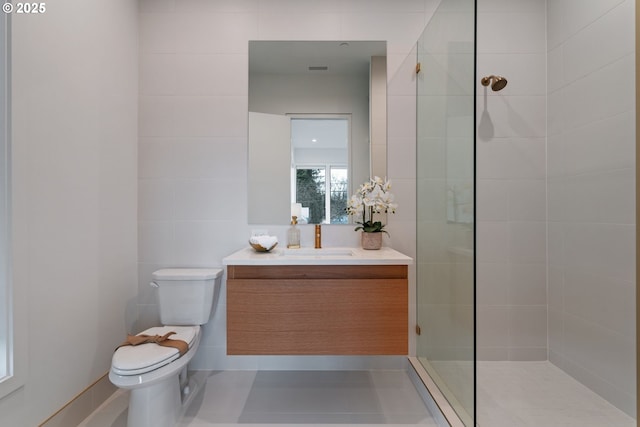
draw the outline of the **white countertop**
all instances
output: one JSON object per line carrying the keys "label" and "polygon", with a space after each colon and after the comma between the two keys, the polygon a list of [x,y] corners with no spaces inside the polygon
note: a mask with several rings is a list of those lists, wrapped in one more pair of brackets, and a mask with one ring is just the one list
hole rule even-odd
{"label": "white countertop", "polygon": [[317,249],[311,248],[289,249],[275,248],[269,252],[258,252],[250,247],[246,247],[222,259],[224,265],[409,265],[413,263],[413,259],[389,247],[384,247],[379,250],[365,250],[361,248],[333,247]]}

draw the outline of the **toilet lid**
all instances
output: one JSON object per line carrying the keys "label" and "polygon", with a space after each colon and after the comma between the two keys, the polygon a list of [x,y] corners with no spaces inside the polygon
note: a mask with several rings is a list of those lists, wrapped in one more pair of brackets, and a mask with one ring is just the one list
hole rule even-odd
{"label": "toilet lid", "polygon": [[[124,346],[117,349],[114,353],[112,359],[112,368],[113,372],[119,375],[139,375],[162,367],[180,357],[178,349],[171,347],[166,347],[153,343],[146,343],[135,346]],[[200,326],[164,326],[160,327],[152,327],[140,333],[139,335],[163,335],[172,331],[177,333],[170,336],[170,339],[182,340],[188,343],[190,349],[200,329]]]}

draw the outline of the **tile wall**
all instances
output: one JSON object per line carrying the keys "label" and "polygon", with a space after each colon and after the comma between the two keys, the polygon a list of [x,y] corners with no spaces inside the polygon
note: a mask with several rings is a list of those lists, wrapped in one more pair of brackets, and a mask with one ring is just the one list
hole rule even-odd
{"label": "tile wall", "polygon": [[629,414],[634,415],[636,398],[635,319],[635,53],[635,2],[631,0],[573,2],[548,0],[548,169],[549,357],[551,361]]}
{"label": "tile wall", "polygon": [[[414,44],[439,1],[435,0],[369,1],[356,0],[324,1],[265,0],[171,1],[144,0],[140,2],[139,195],[139,263],[138,322],[132,327],[138,331],[159,322],[153,293],[148,285],[151,273],[157,268],[169,266],[221,266],[223,257],[245,246],[252,227],[247,222],[247,112],[248,40],[386,40],[388,53],[388,176],[393,182],[399,209],[389,220],[390,239],[387,244],[411,256],[415,255],[415,118],[414,57],[410,58]],[[335,368],[368,366],[372,363],[385,363],[385,359],[226,357],[225,302],[223,287],[212,321],[206,326],[201,348],[193,364],[200,369],[293,369],[304,366]],[[324,246],[357,245],[357,233],[344,233],[344,226],[323,226]],[[302,245],[312,245],[312,228],[302,227]],[[286,226],[266,227],[284,242]],[[415,295],[413,280],[410,295]]]}
{"label": "tile wall", "polygon": [[634,2],[630,0],[591,1],[533,0],[514,2],[503,0],[484,0],[478,3],[478,75],[503,74],[510,82],[504,90],[495,93],[478,85],[477,196],[477,236],[478,356],[480,360],[549,360],[631,415],[635,413],[635,221]]}
{"label": "tile wall", "polygon": [[[477,141],[476,145],[477,213],[477,355],[479,360],[547,360],[546,231],[546,87],[545,0],[512,1],[508,0],[484,0],[478,2],[477,61]],[[480,84],[479,78],[494,74],[504,76],[509,84],[502,91],[494,92]]]}

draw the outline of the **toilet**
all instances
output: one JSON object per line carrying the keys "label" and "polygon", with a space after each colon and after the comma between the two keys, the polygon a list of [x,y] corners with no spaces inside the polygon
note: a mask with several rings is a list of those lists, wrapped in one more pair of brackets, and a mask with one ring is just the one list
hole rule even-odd
{"label": "toilet", "polygon": [[193,396],[197,393],[197,382],[188,381],[187,366],[197,351],[201,336],[201,325],[208,322],[213,304],[215,289],[221,285],[222,269],[186,268],[159,269],[153,273],[151,285],[157,289],[158,302],[162,326],[147,329],[137,335],[164,335],[170,332],[175,332],[169,339],[182,340],[188,344],[188,349],[181,357],[178,348],[162,346],[155,343],[147,343],[134,346],[121,346],[114,352],[109,377],[110,381],[119,388],[130,390],[128,420],[128,427],[171,427],[175,425]]}

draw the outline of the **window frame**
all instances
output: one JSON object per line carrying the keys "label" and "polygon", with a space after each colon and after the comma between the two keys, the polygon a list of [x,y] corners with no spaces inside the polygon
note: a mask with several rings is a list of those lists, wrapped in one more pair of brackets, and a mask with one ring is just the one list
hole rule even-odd
{"label": "window frame", "polygon": [[[347,169],[347,199],[351,193],[352,183],[352,115],[349,113],[285,113],[290,120],[302,119],[307,120],[344,120],[347,124],[347,159],[346,163],[338,162],[334,163],[300,162],[296,162],[292,161],[291,170],[291,203],[297,203],[297,188],[296,171],[299,169],[325,169],[325,219],[324,224],[331,224],[331,211],[330,207],[331,189],[331,170],[334,168]],[[351,217],[347,216],[347,225],[352,223]],[[339,225],[344,223],[332,223]]]}
{"label": "window frame", "polygon": [[17,289],[13,286],[12,254],[13,250],[12,229],[12,167],[11,137],[12,133],[11,104],[11,14],[1,14],[0,23],[0,129],[4,129],[0,134],[0,307],[2,318],[0,322],[0,337],[5,340],[5,348],[0,350],[3,354],[0,360],[4,359],[0,373],[0,399],[4,398],[25,384],[27,372],[27,365],[26,312],[25,291]]}
{"label": "window frame", "polygon": [[[331,181],[333,169],[340,169],[347,170],[348,174],[348,165],[340,163],[329,163],[325,164],[298,164],[294,166],[296,172],[299,170],[315,169],[320,170],[324,170],[325,175],[324,188],[324,219],[323,224],[345,224],[343,223],[331,223],[331,203],[332,183]],[[293,179],[292,203],[297,203],[297,179]],[[347,197],[349,196],[347,189]],[[347,216],[347,222],[349,219]],[[297,173],[293,175],[297,175]]]}

